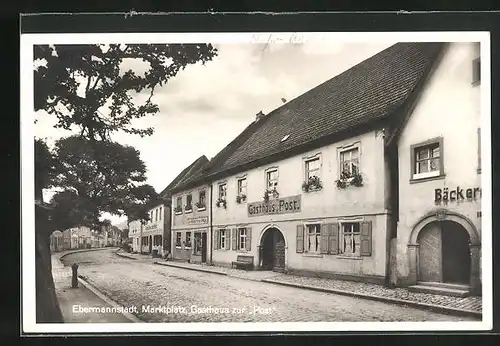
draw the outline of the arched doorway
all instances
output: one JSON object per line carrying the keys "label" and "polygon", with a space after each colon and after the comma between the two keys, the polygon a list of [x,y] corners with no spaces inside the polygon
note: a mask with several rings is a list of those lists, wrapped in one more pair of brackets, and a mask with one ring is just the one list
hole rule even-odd
{"label": "arched doorway", "polygon": [[426,215],[413,227],[408,244],[409,273],[407,281],[409,285],[415,285],[418,281],[429,282],[453,283],[467,285],[470,293],[480,295],[481,291],[480,268],[480,235],[472,221],[460,214],[444,209],[439,209]]}
{"label": "arched doorway", "polygon": [[265,270],[271,270],[281,272],[285,271],[285,249],[286,245],[284,237],[280,230],[274,227],[271,227],[265,231],[261,238],[259,256],[260,267]]}
{"label": "arched doorway", "polygon": [[469,243],[470,245],[470,237],[466,230],[459,224],[453,221],[448,221],[434,221],[427,224],[420,232],[417,239],[419,246],[419,255],[418,280],[426,282],[438,282],[469,285],[470,277],[471,261]]}

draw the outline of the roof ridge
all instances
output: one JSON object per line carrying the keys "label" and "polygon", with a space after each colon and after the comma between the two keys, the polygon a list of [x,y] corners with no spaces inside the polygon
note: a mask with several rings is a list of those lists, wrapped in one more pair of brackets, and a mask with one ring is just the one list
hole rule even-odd
{"label": "roof ridge", "polygon": [[209,179],[228,171],[232,172],[244,166],[246,167],[278,153],[286,153],[322,138],[332,138],[333,135],[388,119],[391,114],[402,106],[416,85],[428,72],[428,66],[434,62],[443,44],[434,42],[405,42],[394,44],[367,58],[271,111],[259,121],[253,121],[234,139],[211,160],[203,172],[204,177],[196,180]]}

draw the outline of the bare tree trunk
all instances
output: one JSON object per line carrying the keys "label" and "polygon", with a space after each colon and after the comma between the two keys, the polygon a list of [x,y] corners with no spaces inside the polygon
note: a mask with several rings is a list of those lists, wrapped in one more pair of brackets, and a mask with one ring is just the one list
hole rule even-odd
{"label": "bare tree trunk", "polygon": [[36,317],[37,323],[63,323],[62,315],[56,295],[52,271],[51,261],[50,242],[49,238],[52,231],[48,216],[47,210],[41,205],[35,205],[36,216],[35,223],[36,271]]}

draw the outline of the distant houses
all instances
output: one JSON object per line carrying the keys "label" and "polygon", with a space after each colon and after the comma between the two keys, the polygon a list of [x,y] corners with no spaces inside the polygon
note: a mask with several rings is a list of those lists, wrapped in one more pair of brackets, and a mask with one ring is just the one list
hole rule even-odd
{"label": "distant houses", "polygon": [[51,252],[57,252],[76,249],[101,248],[114,246],[115,247],[120,246],[123,240],[121,230],[114,226],[102,226],[101,231],[93,230],[85,226],[79,226],[63,230],[65,231],[55,230],[50,236],[50,248]]}

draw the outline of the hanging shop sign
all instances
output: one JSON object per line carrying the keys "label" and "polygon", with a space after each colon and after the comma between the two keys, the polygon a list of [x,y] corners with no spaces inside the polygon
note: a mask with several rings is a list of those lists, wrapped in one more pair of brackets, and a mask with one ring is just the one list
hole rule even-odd
{"label": "hanging shop sign", "polygon": [[473,188],[467,188],[465,189],[458,186],[453,189],[446,188],[440,189],[442,188],[435,189],[434,194],[434,199],[436,203],[459,201],[471,201],[476,200],[481,198],[481,188],[477,187]]}
{"label": "hanging shop sign", "polygon": [[298,195],[281,198],[267,200],[269,201],[253,202],[248,204],[248,216],[256,216],[276,214],[296,213],[301,211],[301,195]]}

